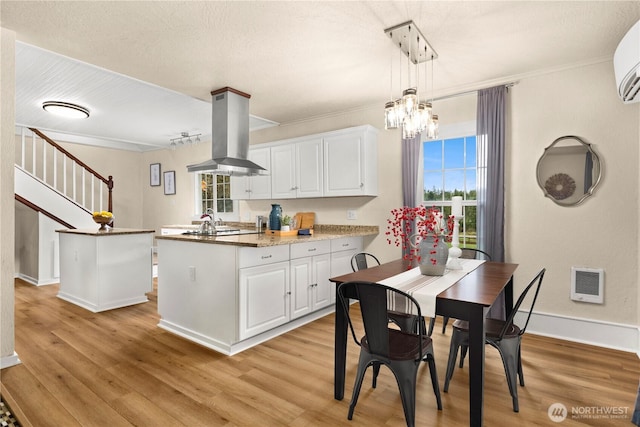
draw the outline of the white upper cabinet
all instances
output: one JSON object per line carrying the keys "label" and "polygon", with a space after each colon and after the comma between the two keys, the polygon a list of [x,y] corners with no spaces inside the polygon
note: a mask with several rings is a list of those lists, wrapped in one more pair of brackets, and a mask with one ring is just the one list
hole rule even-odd
{"label": "white upper cabinet", "polygon": [[334,132],[324,138],[324,195],[328,197],[345,196],[377,196],[378,187],[377,162],[377,132],[372,126],[364,126]]}
{"label": "white upper cabinet", "polygon": [[258,199],[271,199],[271,161],[270,148],[258,148],[249,150],[248,158],[255,163],[267,169],[264,175],[238,177],[232,175],[231,180],[231,198],[235,200]]}
{"label": "white upper cabinet", "polygon": [[322,138],[312,138],[298,142],[271,147],[272,185],[272,197],[276,199],[322,197],[323,193],[322,167],[323,161],[323,143]]}
{"label": "white upper cabinet", "polygon": [[378,187],[377,160],[377,130],[371,126],[366,125],[265,144],[262,148],[250,149],[249,158],[260,165],[269,169],[270,176],[232,178],[232,199],[282,199],[353,196],[377,196]]}

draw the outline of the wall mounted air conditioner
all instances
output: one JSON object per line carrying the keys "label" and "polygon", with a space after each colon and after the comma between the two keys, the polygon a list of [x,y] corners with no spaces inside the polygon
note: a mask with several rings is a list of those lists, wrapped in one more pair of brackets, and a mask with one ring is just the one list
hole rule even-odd
{"label": "wall mounted air conditioner", "polygon": [[617,89],[618,87],[618,94],[624,103],[640,102],[640,21],[638,21],[627,33],[620,42],[615,52],[613,60]]}

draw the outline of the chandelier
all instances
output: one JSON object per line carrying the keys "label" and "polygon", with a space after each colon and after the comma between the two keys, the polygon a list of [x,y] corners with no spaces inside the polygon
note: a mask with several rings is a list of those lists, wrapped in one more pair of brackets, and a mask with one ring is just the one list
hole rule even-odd
{"label": "chandelier", "polygon": [[[412,138],[419,134],[425,134],[428,139],[434,139],[438,137],[438,115],[433,114],[432,104],[427,97],[427,62],[431,61],[432,72],[431,74],[433,90],[433,61],[438,57],[436,53],[412,21],[408,21],[385,30],[385,33],[400,50],[401,54],[399,78],[400,85],[402,89],[402,57],[407,56],[407,88],[402,91],[402,97],[393,99],[393,75],[391,66],[390,78],[391,94],[390,100],[385,105],[385,129],[396,129],[401,126],[403,138]],[[424,85],[419,88],[420,68],[419,64],[424,64]],[[412,67],[414,71],[414,78],[412,82],[411,73]]]}

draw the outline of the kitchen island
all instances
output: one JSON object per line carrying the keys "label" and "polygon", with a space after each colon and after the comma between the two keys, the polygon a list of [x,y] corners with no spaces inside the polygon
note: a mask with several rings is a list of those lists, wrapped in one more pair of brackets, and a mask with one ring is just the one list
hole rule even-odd
{"label": "kitchen island", "polygon": [[328,278],[351,272],[350,262],[352,255],[362,250],[364,236],[378,235],[378,227],[358,226],[317,227],[313,236],[276,237],[264,234],[251,234],[231,236],[218,236],[170,235],[156,236],[158,247],[158,310],[161,318],[159,327],[227,355],[232,355],[328,314],[334,310],[335,288]]}
{"label": "kitchen island", "polygon": [[146,293],[153,290],[152,273],[152,251],[154,230],[114,228],[101,231],[97,229],[72,229],[58,230],[60,251],[60,288],[58,297],[91,311],[98,312],[140,303],[148,301]]}

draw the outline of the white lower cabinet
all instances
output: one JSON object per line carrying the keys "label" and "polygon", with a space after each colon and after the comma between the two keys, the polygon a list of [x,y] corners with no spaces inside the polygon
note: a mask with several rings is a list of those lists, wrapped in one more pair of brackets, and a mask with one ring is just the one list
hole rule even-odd
{"label": "white lower cabinet", "polygon": [[283,324],[289,321],[290,317],[289,301],[290,297],[289,274],[289,261],[254,267],[240,269],[239,276],[239,300],[240,306],[239,339],[245,339]]}
{"label": "white lower cabinet", "polygon": [[330,241],[320,241],[291,245],[291,288],[292,292],[291,299],[291,318],[294,319],[330,305],[333,286],[329,280],[331,276],[330,263]]}
{"label": "white lower cabinet", "polygon": [[239,302],[239,339],[245,339],[281,325],[289,321],[290,315],[289,301],[290,297],[289,264],[289,245],[281,245],[261,248],[239,248],[238,253],[240,270],[238,278]]}
{"label": "white lower cabinet", "polygon": [[[331,277],[339,276],[353,272],[351,265],[351,258],[357,253],[362,251],[363,241],[362,237],[345,237],[347,238],[342,238],[331,240]],[[335,292],[331,292],[331,302],[335,304]]]}
{"label": "white lower cabinet", "polygon": [[335,287],[329,278],[350,272],[350,257],[362,249],[362,237],[352,237],[259,247],[239,247],[231,245],[198,243],[186,240],[176,240],[158,235],[158,311],[160,315],[159,327],[225,354],[232,355],[328,313],[335,302]]}

